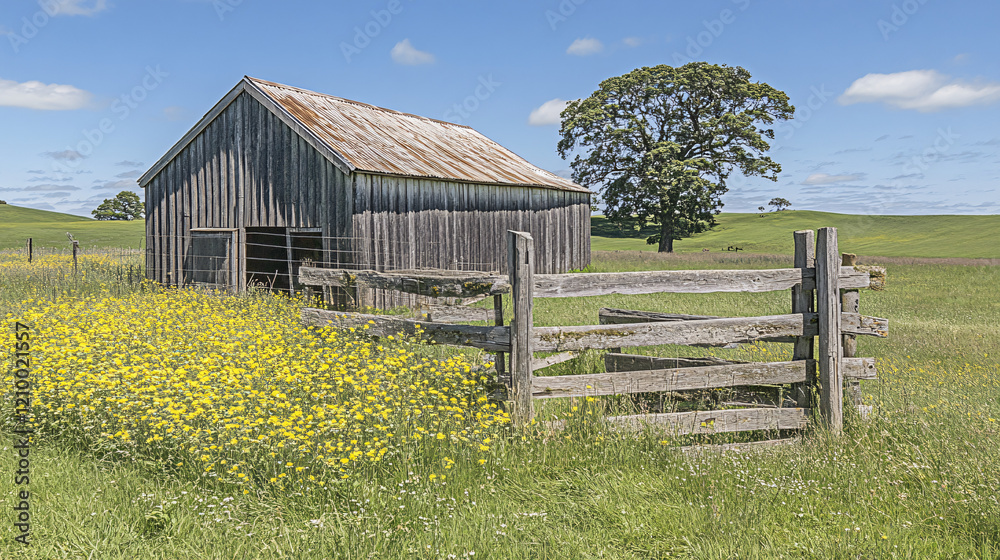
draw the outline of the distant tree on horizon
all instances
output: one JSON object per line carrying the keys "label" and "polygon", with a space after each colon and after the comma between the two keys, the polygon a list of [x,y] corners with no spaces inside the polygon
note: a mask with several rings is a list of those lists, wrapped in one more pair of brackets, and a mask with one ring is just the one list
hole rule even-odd
{"label": "distant tree on horizon", "polygon": [[776,211],[781,211],[791,206],[793,204],[785,198],[775,197],[777,198],[772,198],[768,205],[774,207]]}
{"label": "distant tree on horizon", "polygon": [[103,221],[129,221],[137,219],[142,219],[144,216],[144,205],[140,200],[137,194],[130,191],[122,191],[112,199],[105,199],[92,213],[95,219]]}

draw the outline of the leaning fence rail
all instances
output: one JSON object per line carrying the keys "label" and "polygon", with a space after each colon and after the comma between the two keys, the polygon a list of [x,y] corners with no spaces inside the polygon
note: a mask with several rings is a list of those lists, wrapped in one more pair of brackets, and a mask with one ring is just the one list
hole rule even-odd
{"label": "leaning fence rail", "polygon": [[[821,228],[817,244],[812,231],[795,232],[795,268],[766,270],[722,270],[560,274],[534,274],[533,238],[527,233],[508,231],[508,275],[434,270],[411,270],[384,272],[301,267],[300,282],[305,285],[355,289],[361,287],[396,291],[430,297],[475,298],[494,296],[494,326],[471,326],[431,320],[426,321],[306,308],[301,317],[309,325],[369,326],[370,334],[420,333],[428,341],[479,348],[500,353],[510,355],[509,375],[498,365],[498,373],[507,386],[514,423],[525,424],[533,418],[533,399],[694,390],[765,384],[790,384],[794,388],[795,408],[750,408],[609,418],[608,422],[625,428],[656,423],[677,434],[713,432],[802,428],[814,407],[821,423],[836,433],[843,429],[843,381],[876,378],[875,359],[854,357],[856,346],[849,343],[857,336],[887,337],[888,320],[860,315],[856,290],[869,287],[869,273],[840,265],[836,228]],[[759,292],[792,290],[792,314],[729,318],[654,313],[625,310],[602,310],[599,325],[535,327],[533,323],[533,299],[617,294]],[[621,354],[621,348],[665,344],[715,347],[761,341],[794,343],[792,362],[740,363],[714,359],[659,359]],[[534,376],[534,371],[570,359],[587,349],[613,350],[606,359],[608,373],[549,377]],[[504,326],[500,297],[508,293],[514,307],[510,326]],[[466,320],[489,320],[488,312],[469,312]],[[561,352],[546,358],[534,358],[534,352]],[[439,317],[449,317],[449,311],[437,311]],[[814,388],[819,398],[812,403]]]}

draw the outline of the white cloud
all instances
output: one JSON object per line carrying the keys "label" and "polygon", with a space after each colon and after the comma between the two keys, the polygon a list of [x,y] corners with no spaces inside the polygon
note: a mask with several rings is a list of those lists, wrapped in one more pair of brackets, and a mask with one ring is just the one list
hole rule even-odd
{"label": "white cloud", "polygon": [[805,181],[802,182],[803,185],[826,185],[849,182],[857,181],[864,178],[864,174],[858,173],[850,174],[832,175],[825,173],[815,173],[808,176]]}
{"label": "white cloud", "polygon": [[638,47],[642,42],[640,38],[636,37],[627,37],[622,40],[624,44],[629,47]]}
{"label": "white cloud", "polygon": [[418,50],[411,43],[409,39],[406,39],[396,44],[391,51],[391,57],[396,63],[406,65],[420,65],[434,63],[435,57],[430,53]]}
{"label": "white cloud", "polygon": [[57,16],[61,15],[74,16],[79,15],[90,16],[107,9],[107,0],[40,0],[39,5],[51,16]]}
{"label": "white cloud", "polygon": [[989,104],[1000,101],[1000,83],[982,83],[974,84],[953,80],[949,77],[934,70],[915,70],[891,74],[869,74],[855,81],[839,98],[839,102],[844,105],[863,103],[881,102],[897,108],[929,112],[950,108]]}
{"label": "white cloud", "polygon": [[529,117],[529,125],[536,126],[543,126],[557,124],[561,124],[560,114],[570,102],[558,98],[547,101],[532,111]]}
{"label": "white cloud", "polygon": [[84,108],[90,104],[92,97],[90,93],[70,85],[47,84],[37,81],[31,81],[20,83],[9,80],[0,79],[0,106],[20,107],[39,110],[75,110]]}
{"label": "white cloud", "polygon": [[604,46],[599,40],[592,38],[581,38],[575,40],[567,49],[566,53],[568,54],[580,56],[586,56],[599,53],[603,50]]}

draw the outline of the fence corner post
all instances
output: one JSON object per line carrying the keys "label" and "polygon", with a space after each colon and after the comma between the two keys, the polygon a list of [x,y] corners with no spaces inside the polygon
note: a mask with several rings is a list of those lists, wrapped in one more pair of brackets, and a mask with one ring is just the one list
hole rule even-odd
{"label": "fence corner post", "polygon": [[841,368],[842,358],[841,315],[841,301],[839,286],[839,278],[841,259],[838,248],[837,228],[819,228],[816,251],[816,276],[818,327],[818,373],[820,386],[820,415],[827,428],[835,434],[841,433],[843,428],[843,380]]}
{"label": "fence corner post", "polygon": [[[815,233],[812,229],[794,232],[794,267],[803,271],[803,279],[805,276],[805,269],[815,268]],[[792,314],[799,314],[815,312],[814,298],[815,290],[803,290],[804,285],[800,284],[792,287]],[[812,389],[816,386],[815,368],[807,368],[807,379],[805,383],[795,384],[792,388],[792,397],[800,408],[811,408]],[[793,349],[793,360],[814,360],[814,337],[797,337]]]}
{"label": "fence corner post", "polygon": [[533,420],[532,391],[533,329],[534,249],[532,236],[527,233],[509,230],[507,234],[508,258],[508,271],[513,307],[513,317],[510,328],[510,354],[511,390],[513,404],[512,419],[514,426],[524,426]]}

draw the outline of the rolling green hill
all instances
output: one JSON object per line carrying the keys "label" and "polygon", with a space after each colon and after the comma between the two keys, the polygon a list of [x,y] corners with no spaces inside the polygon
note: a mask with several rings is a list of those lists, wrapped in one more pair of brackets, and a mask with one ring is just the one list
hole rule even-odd
{"label": "rolling green hill", "polygon": [[[1000,215],[974,216],[939,215],[933,216],[875,216],[849,215],[809,211],[784,211],[779,213],[768,213],[762,218],[757,214],[725,213],[719,216],[719,225],[713,230],[675,243],[675,250],[684,253],[697,253],[706,248],[713,252],[725,251],[728,246],[737,246],[748,253],[792,254],[792,231],[831,226],[839,228],[841,250],[868,256],[962,258],[1000,258]],[[138,247],[144,236],[144,221],[97,221],[84,217],[0,204],[0,249],[21,248],[28,237],[32,237],[36,247],[68,248],[67,231],[81,242],[81,247]],[[645,238],[655,232],[651,227],[641,232],[623,232],[600,215],[592,218],[592,249],[597,250],[626,250],[655,251],[655,246],[645,244]]]}
{"label": "rolling green hill", "polygon": [[[1000,258],[1000,215],[970,216],[944,215],[912,216],[877,216],[849,215],[810,211],[789,211],[764,214],[723,213],[718,217],[719,225],[711,231],[675,242],[676,252],[700,252],[706,248],[713,252],[724,251],[730,246],[737,246],[748,253],[789,254],[793,252],[792,231],[830,226],[839,228],[840,250],[870,256],[956,258]],[[655,251],[656,246],[645,244],[645,238],[656,232],[651,228],[626,235],[603,217],[595,216],[592,220],[592,250],[630,250]]]}
{"label": "rolling green hill", "polygon": [[138,248],[141,241],[144,247],[145,221],[98,221],[83,217],[72,215],[7,205],[0,205],[0,249],[20,248],[25,246],[27,238],[31,237],[35,247],[69,249],[70,245],[66,233],[71,232],[82,248],[99,247],[123,247]]}

